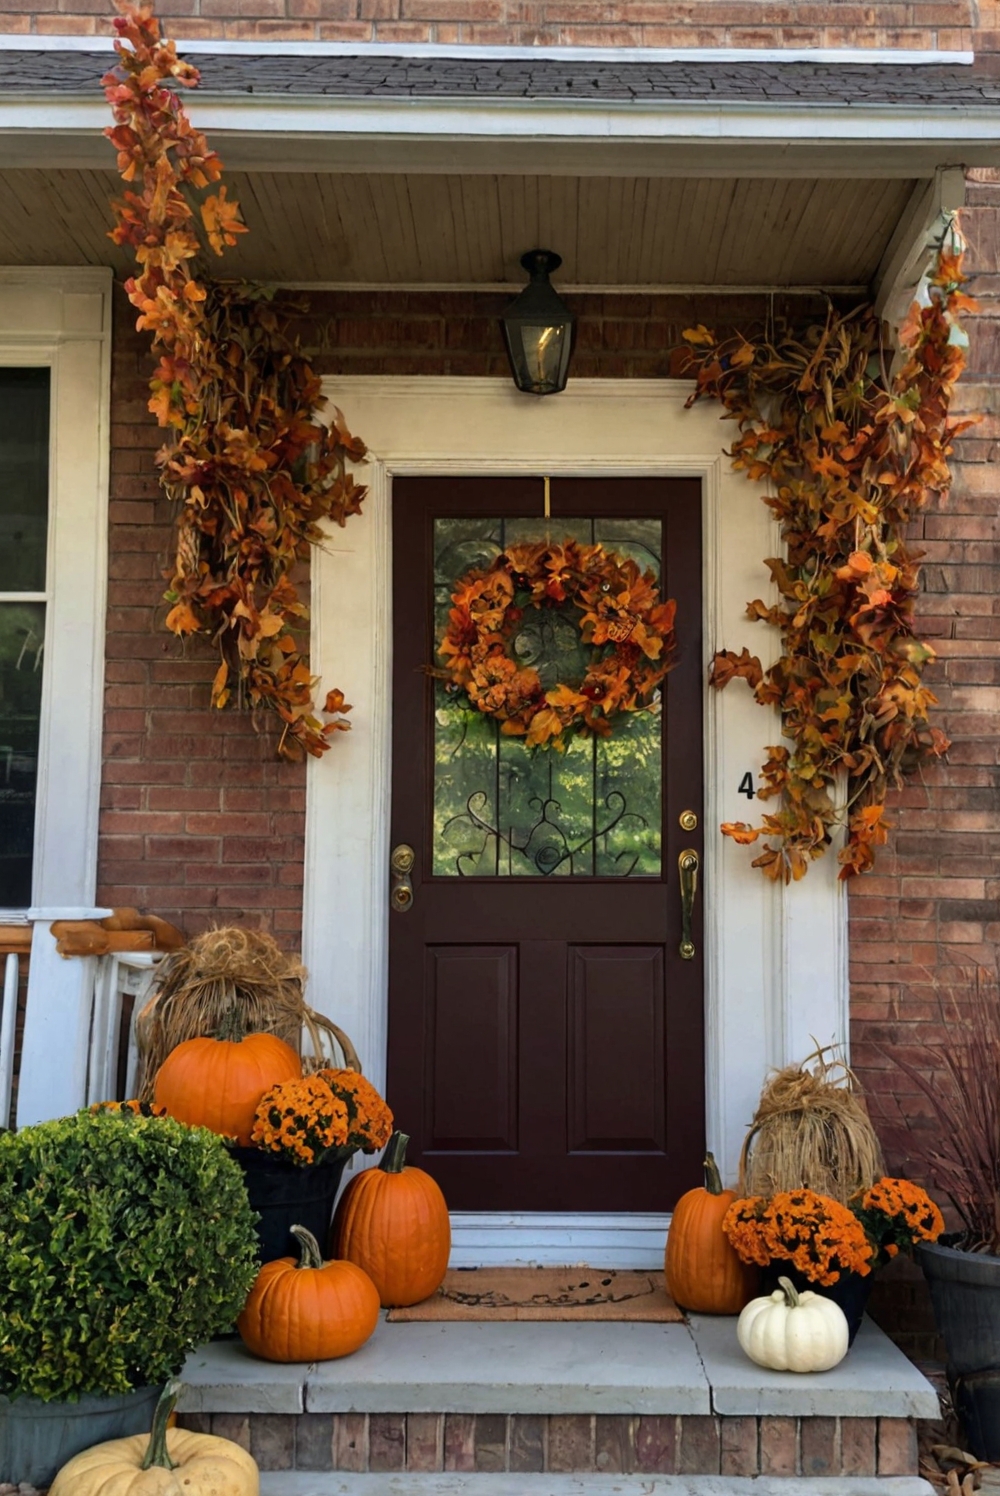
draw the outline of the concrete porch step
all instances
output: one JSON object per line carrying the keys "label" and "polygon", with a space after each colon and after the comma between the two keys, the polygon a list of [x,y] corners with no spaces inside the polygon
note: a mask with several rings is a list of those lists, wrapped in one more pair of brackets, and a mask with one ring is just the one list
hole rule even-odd
{"label": "concrete porch step", "polygon": [[381,1323],[372,1339],[353,1356],[314,1365],[282,1365],[254,1359],[239,1340],[217,1341],[190,1355],[184,1370],[182,1412],[218,1414],[384,1413],[717,1415],[752,1417],[886,1419],[936,1418],[939,1414],[937,1395],[924,1377],[871,1321],[866,1320],[848,1357],[831,1372],[806,1376],[764,1371],[745,1358],[736,1341],[734,1318],[691,1315],[689,1324],[607,1323]]}
{"label": "concrete porch step", "polygon": [[767,1492],[916,1496],[921,1484],[886,1485],[885,1477],[913,1477],[918,1469],[916,1420],[939,1416],[937,1395],[923,1376],[871,1322],[864,1325],[847,1359],[831,1372],[810,1376],[770,1373],[748,1362],[736,1343],[735,1320],[692,1316],[689,1324],[596,1323],[381,1323],[371,1341],[352,1357],[315,1365],[277,1365],[253,1359],[239,1342],[213,1343],[188,1359],[180,1416],[187,1426],[236,1440],[253,1453],[275,1496],[420,1496],[534,1496],[688,1496]]}
{"label": "concrete porch step", "polygon": [[261,1475],[261,1496],[794,1496],[893,1496],[935,1496],[929,1483],[918,1477],[744,1478],[711,1475],[679,1476],[632,1476],[593,1474],[353,1474],[329,1474],[311,1475],[300,1471]]}

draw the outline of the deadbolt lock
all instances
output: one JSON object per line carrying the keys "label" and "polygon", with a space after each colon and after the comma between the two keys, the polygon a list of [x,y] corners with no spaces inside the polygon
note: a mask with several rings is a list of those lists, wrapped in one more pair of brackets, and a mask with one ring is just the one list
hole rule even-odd
{"label": "deadbolt lock", "polygon": [[392,880],[390,899],[392,909],[396,912],[406,912],[412,907],[414,895],[410,874],[415,864],[415,853],[410,845],[401,842],[392,851],[390,857],[390,868]]}
{"label": "deadbolt lock", "polygon": [[688,832],[696,830],[698,825],[698,815],[692,810],[688,809],[681,812],[678,818],[679,824],[682,829]]}

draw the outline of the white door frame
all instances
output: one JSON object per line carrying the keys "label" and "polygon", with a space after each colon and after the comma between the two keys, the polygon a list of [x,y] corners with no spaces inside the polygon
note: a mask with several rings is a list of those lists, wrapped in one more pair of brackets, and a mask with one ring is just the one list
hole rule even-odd
{"label": "white door frame", "polygon": [[[396,475],[694,476],[703,484],[705,666],[715,649],[750,646],[765,662],[776,654],[777,634],[745,619],[746,601],[769,593],[764,558],[778,550],[776,526],[755,485],[733,470],[721,447],[731,431],[708,400],[685,411],[690,384],[671,380],[572,380],[563,395],[541,399],[520,394],[506,378],[364,377],[325,379],[324,392],[368,445],[372,456],[359,475],[370,487],[362,516],[335,530],[312,564],[312,662],[325,690],[338,685],[355,704],[350,733],[337,735],[330,753],[308,767],[303,952],[311,976],[310,1001],[348,1029],[375,1084],[384,1083],[387,1040],[388,895],[391,714],[391,482]],[[757,778],[767,744],[781,741],[778,717],[760,708],[740,681],[723,691],[705,691],[705,908],[706,1136],[727,1177],[734,1176],[742,1139],[768,1068],[805,1057],[815,1041],[848,1043],[846,903],[834,855],[818,861],[801,884],[777,888],[750,867],[751,854],[713,830],[722,820],[749,819],[754,810],[736,791],[747,769]],[[661,1250],[667,1215],[618,1217],[632,1244],[616,1253],[613,1216],[455,1215],[456,1261],[549,1260],[652,1265]]]}

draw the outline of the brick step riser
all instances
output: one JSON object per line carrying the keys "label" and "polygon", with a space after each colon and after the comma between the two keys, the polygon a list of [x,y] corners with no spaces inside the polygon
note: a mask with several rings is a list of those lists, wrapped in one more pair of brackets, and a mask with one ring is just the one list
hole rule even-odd
{"label": "brick step riser", "polygon": [[382,1413],[224,1414],[185,1414],[180,1421],[185,1427],[230,1438],[252,1453],[263,1471],[570,1473],[819,1477],[844,1476],[903,1476],[917,1473],[916,1423],[904,1418],[809,1418],[607,1414],[577,1415]]}

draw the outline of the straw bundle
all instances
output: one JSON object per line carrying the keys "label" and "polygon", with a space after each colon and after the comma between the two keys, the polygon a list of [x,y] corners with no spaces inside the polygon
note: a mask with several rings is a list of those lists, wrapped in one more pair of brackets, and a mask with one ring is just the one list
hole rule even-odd
{"label": "straw bundle", "polygon": [[740,1164],[740,1190],[743,1195],[765,1195],[806,1187],[846,1204],[859,1190],[866,1189],[885,1173],[881,1149],[866,1109],[856,1077],[846,1064],[828,1056],[831,1050],[819,1048],[801,1063],[777,1071],[765,1084],[753,1122],[743,1146]]}
{"label": "straw bundle", "polygon": [[[165,958],[157,969],[155,992],[136,1017],[135,1029],[139,1058],[139,1098],[150,1100],[157,1071],[171,1050],[186,1039],[215,1034],[226,1014],[235,1007],[240,1011],[248,1032],[273,1032],[302,1054],[303,1068],[310,1071],[324,1066],[337,1045],[347,1068],[362,1069],[350,1039],[330,1020],[311,1009],[304,1000],[303,989],[307,973],[299,961],[283,952],[269,935],[237,927],[212,928]],[[303,1052],[303,1035],[308,1035],[308,1048]]]}

